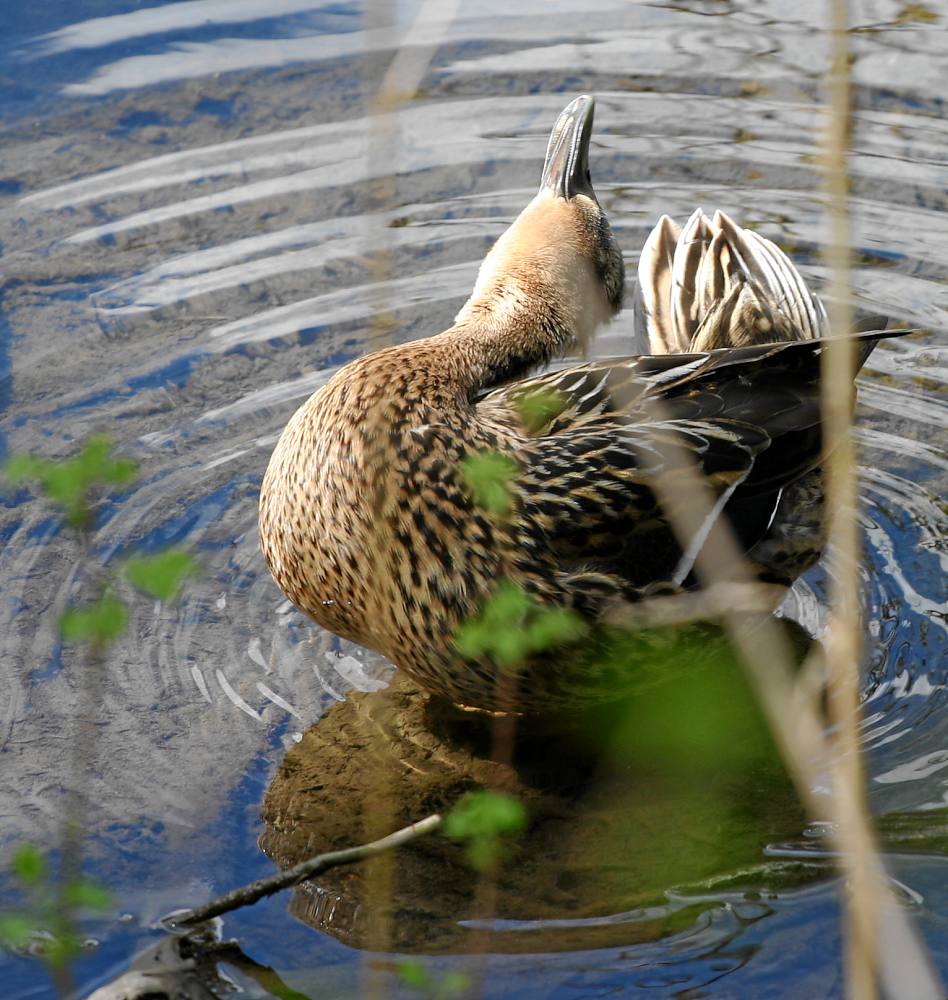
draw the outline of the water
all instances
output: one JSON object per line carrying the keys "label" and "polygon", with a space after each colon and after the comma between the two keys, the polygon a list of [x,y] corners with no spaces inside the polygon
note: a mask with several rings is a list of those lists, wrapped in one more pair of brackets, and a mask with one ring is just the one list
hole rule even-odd
{"label": "water", "polygon": [[[116,648],[98,722],[98,761],[83,781],[92,802],[90,868],[116,892],[118,910],[85,928],[98,943],[77,966],[83,990],[119,972],[165,913],[272,870],[257,845],[260,800],[286,748],[350,688],[377,688],[390,674],[381,660],[322,633],[285,605],[256,549],[256,493],[270,449],[291,411],[338,366],[389,335],[372,319],[388,309],[398,340],[442,330],[467,295],[483,253],[533,193],[549,127],[570,96],[591,91],[599,99],[592,173],[630,266],[657,216],[719,207],[785,246],[816,286],[826,278],[819,250],[826,237],[816,161],[823,118],[818,78],[827,60],[822,3],[687,2],[658,6],[619,3],[460,3],[450,23],[416,25],[419,4],[392,4],[395,26],[353,4],[297,0],[199,0],[146,7],[120,0],[6,6],[0,57],[0,431],[5,449],[64,456],[93,431],[105,430],[142,465],[139,484],[104,509],[94,543],[97,558],[116,561],[130,547],[188,543],[204,565],[177,607],[137,605],[131,632]],[[863,683],[871,804],[878,815],[929,814],[936,828],[948,803],[948,737],[945,593],[948,441],[948,118],[943,101],[947,8],[876,1],[854,5],[853,227],[856,305],[922,328],[920,335],[879,347],[861,381],[859,417],[867,567],[863,584],[871,652]],[[720,889],[688,924],[652,941],[545,953],[526,944],[488,963],[488,996],[808,997],[841,995],[837,881],[825,876],[751,907]],[[0,531],[2,843],[56,844],[78,690],[53,622],[77,580],[75,545],[44,504],[23,491],[5,494]],[[224,931],[313,997],[356,993],[360,953],[295,921],[280,897],[227,919]],[[892,860],[943,974],[948,974],[944,863],[924,837],[920,854]],[[394,114],[389,136],[364,112],[405,30],[414,46],[437,45],[418,98]],[[0,958],[6,996],[40,997],[49,990],[39,969],[26,959]],[[794,591],[797,616],[819,628],[826,574],[814,570]],[[629,351],[628,313],[601,337],[602,354]],[[373,183],[394,168],[398,176],[384,198]]]}

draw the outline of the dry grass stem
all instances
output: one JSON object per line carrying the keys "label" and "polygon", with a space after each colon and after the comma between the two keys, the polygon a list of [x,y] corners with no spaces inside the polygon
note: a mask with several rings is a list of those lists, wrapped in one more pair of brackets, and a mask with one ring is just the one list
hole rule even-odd
{"label": "dry grass stem", "polygon": [[[825,439],[835,444],[824,462],[827,536],[832,546],[833,561],[830,590],[830,613],[826,646],[828,674],[828,712],[832,727],[832,769],[837,829],[849,891],[846,900],[846,991],[851,1000],[876,1000],[876,952],[881,884],[874,876],[875,860],[872,833],[867,814],[859,739],[859,667],[861,648],[858,579],[859,539],[856,520],[857,490],[855,456],[851,424],[854,366],[853,347],[842,340],[831,344],[823,356],[822,407]],[[829,101],[823,172],[831,233],[826,250],[830,273],[829,316],[831,329],[842,332],[852,327],[850,273],[851,265],[848,176],[848,156],[851,120],[848,17],[846,0],[833,0],[831,7],[831,62],[826,84]]]}
{"label": "dry grass stem", "polygon": [[[412,100],[450,23],[458,1],[440,2],[424,0],[408,32],[397,38],[396,5],[388,0],[376,0],[367,7],[369,33],[390,36],[394,55],[378,89],[368,102],[369,128],[367,151],[370,178],[374,178],[371,209],[378,215],[391,207],[395,196],[395,177],[393,171],[400,139],[393,114],[402,103]],[[398,769],[391,767],[391,741],[383,726],[371,724],[368,744],[377,762],[377,781],[363,805],[363,829],[370,840],[393,826],[397,810],[396,793],[388,777]],[[385,851],[370,858],[366,867],[364,906],[370,918],[369,936],[373,950],[390,950],[395,875],[393,857]],[[393,276],[393,230],[370,223],[366,233],[370,282],[381,285]],[[380,347],[390,338],[395,326],[394,309],[381,304],[372,315],[369,336]],[[385,977],[366,962],[361,968],[361,994],[373,1000],[383,1000],[388,991]],[[377,476],[377,510],[385,506],[388,488],[383,441],[377,441],[378,455],[369,456],[369,466]],[[387,578],[388,568],[378,562],[374,571],[379,579]],[[381,544],[371,546],[374,553],[381,554],[386,548]]]}
{"label": "dry grass stem", "polygon": [[[875,993],[856,993],[869,977],[874,990],[876,964],[883,982],[899,983],[913,976],[918,1000],[938,1000],[944,995],[926,950],[907,914],[896,905],[875,844],[865,802],[858,741],[854,734],[858,719],[858,656],[849,658],[849,720],[854,736],[845,748],[836,736],[827,734],[821,712],[822,678],[817,674],[823,657],[812,655],[798,683],[792,652],[780,626],[768,615],[753,612],[754,603],[764,597],[727,523],[714,515],[716,496],[684,448],[664,441],[654,442],[664,461],[652,471],[651,484],[683,546],[700,531],[707,531],[707,540],[696,556],[695,569],[708,596],[693,605],[698,617],[717,611],[740,654],[798,795],[814,819],[828,821],[840,866],[850,887],[849,928],[870,946],[875,963],[866,961],[863,953],[847,958],[847,976],[852,996],[864,1000]],[[612,615],[632,621],[639,612],[635,605],[622,605]],[[826,774],[834,774],[833,796],[816,792]],[[669,418],[661,403],[653,400],[653,418],[660,424]],[[728,594],[742,595],[743,603],[729,604],[724,598]],[[884,913],[886,935],[873,933]],[[851,400],[851,381],[846,384],[846,400]]]}
{"label": "dry grass stem", "polygon": [[607,612],[603,621],[612,626],[639,629],[681,626],[690,624],[696,621],[717,619],[729,614],[768,616],[779,606],[785,594],[784,587],[771,584],[719,582],[703,590],[643,599],[635,603],[621,602]]}

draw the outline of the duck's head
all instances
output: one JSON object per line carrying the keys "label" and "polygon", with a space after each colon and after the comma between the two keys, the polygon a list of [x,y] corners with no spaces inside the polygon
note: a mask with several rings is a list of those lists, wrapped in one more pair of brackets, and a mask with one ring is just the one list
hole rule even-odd
{"label": "duck's head", "polygon": [[624,285],[624,266],[620,250],[592,186],[588,157],[595,103],[590,95],[575,98],[560,114],[550,136],[538,193],[493,247],[482,264],[473,294],[457,319],[481,311],[490,311],[499,318],[528,311],[549,312],[568,336],[585,345],[598,325],[612,318],[621,308]]}

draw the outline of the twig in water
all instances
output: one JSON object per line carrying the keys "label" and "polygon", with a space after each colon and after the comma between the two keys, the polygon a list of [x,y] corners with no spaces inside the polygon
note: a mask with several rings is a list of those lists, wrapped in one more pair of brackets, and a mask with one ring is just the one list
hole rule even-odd
{"label": "twig in water", "polygon": [[230,892],[201,906],[172,915],[164,921],[169,929],[191,926],[258,901],[301,882],[308,878],[334,867],[372,857],[405,844],[439,828],[442,822],[441,815],[434,814],[373,842],[315,856],[275,875],[258,880]]}

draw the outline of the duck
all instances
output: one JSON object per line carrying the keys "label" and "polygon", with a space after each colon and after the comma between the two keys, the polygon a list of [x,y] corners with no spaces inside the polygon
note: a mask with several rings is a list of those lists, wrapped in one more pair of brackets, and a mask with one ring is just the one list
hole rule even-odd
{"label": "duck", "polygon": [[[656,470],[669,463],[660,443],[671,436],[703,473],[759,580],[786,587],[817,558],[822,548],[821,495],[820,357],[829,336],[826,312],[783,250],[719,212],[696,211],[683,226],[662,216],[641,250],[633,315],[648,353],[562,365],[564,355],[587,351],[596,330],[621,312],[626,285],[622,253],[592,184],[589,160],[595,101],[584,94],[562,110],[550,134],[538,191],[482,261],[472,293],[448,330],[379,350],[346,364],[295,412],[278,440],[263,478],[259,509],[260,544],[269,570],[287,598],[324,629],[382,654],[431,695],[476,711],[530,715],[566,708],[654,677],[654,642],[634,646],[620,669],[603,653],[608,614],[615,604],[695,588],[694,544],[681,544],[652,486]],[[510,628],[526,630],[545,613],[554,622],[550,642],[515,655],[458,641],[473,621],[490,632],[504,616],[490,608],[503,597]],[[498,502],[486,501],[471,470],[477,462],[502,472]],[[885,330],[853,332],[860,367]]]}

